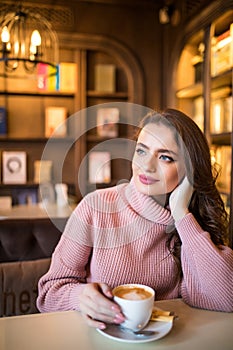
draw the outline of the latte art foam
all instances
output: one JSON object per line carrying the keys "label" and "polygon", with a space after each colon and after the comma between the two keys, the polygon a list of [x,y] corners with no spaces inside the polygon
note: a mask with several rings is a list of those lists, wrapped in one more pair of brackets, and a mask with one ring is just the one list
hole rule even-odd
{"label": "latte art foam", "polygon": [[127,288],[120,288],[120,289],[116,291],[115,295],[121,298],[129,300],[143,300],[151,297],[151,293],[150,292],[146,290],[141,288],[137,288],[133,287],[134,288],[125,287]]}

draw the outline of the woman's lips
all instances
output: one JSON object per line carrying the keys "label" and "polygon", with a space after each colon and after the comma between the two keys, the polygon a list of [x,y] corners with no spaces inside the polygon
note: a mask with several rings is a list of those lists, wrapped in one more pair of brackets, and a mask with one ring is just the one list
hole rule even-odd
{"label": "woman's lips", "polygon": [[159,180],[154,179],[154,178],[143,175],[139,175],[139,179],[142,184],[146,185],[150,185],[155,183],[159,181]]}

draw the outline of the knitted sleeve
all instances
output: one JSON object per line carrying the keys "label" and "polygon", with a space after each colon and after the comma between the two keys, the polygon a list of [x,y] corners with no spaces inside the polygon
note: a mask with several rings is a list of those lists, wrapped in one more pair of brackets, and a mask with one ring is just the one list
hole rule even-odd
{"label": "knitted sleeve", "polygon": [[[77,243],[66,238],[62,237],[53,255],[49,271],[39,280],[38,289],[37,308],[42,312],[60,311],[64,310],[79,309],[79,302],[78,297],[85,281],[86,272],[85,269],[86,262],[90,254],[90,247],[81,246]],[[70,259],[70,263],[66,262]]]}
{"label": "knitted sleeve", "polygon": [[214,245],[208,232],[203,231],[191,213],[190,213],[176,224],[182,243],[181,258],[183,274],[183,279],[181,289],[182,298],[191,306],[221,311],[233,312],[233,252],[229,247],[223,246],[219,248]]}
{"label": "knitted sleeve", "polygon": [[37,307],[42,312],[60,311],[64,310],[79,309],[79,302],[78,297],[86,280],[87,271],[86,270],[91,253],[92,248],[88,233],[88,213],[84,202],[78,206],[78,207],[71,216],[68,221],[64,232],[53,254],[49,271],[39,280],[38,289]]}

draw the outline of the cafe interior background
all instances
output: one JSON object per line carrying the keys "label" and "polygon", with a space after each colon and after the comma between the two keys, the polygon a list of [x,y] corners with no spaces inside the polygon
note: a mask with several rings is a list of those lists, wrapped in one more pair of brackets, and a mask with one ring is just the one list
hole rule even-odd
{"label": "cafe interior background", "polygon": [[[131,139],[136,123],[147,109],[160,110],[168,106],[180,109],[193,118],[205,133],[211,148],[212,161],[218,164],[221,170],[217,183],[230,217],[229,245],[232,246],[233,226],[233,169],[232,154],[233,138],[232,134],[233,28],[233,0],[84,0],[14,1],[2,0],[0,4],[1,37],[0,44],[0,142],[1,163],[0,200],[0,292],[1,303],[0,316],[19,315],[38,312],[35,305],[38,278],[48,270],[50,258],[72,209],[85,194],[95,189],[111,186],[130,178]],[[99,167],[98,177],[94,174]]]}

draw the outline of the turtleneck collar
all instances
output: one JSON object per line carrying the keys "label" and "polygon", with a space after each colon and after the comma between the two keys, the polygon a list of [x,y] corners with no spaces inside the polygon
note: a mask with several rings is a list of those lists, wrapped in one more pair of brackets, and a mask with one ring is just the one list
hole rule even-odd
{"label": "turtleneck collar", "polygon": [[146,219],[155,223],[166,225],[172,225],[174,221],[170,211],[159,204],[151,197],[147,195],[140,193],[137,189],[134,182],[133,177],[127,186],[126,185],[125,194],[126,198],[132,208],[141,216]]}

